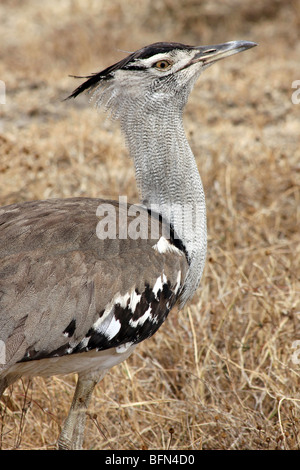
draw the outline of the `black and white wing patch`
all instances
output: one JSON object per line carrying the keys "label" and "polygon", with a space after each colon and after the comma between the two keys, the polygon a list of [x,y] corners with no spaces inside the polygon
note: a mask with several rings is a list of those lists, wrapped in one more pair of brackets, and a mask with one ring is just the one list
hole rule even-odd
{"label": "black and white wing patch", "polygon": [[136,344],[153,335],[165,320],[169,312],[175,303],[180,289],[181,274],[179,271],[176,285],[171,286],[164,274],[159,276],[152,288],[146,283],[144,291],[140,293],[137,289],[122,296],[116,296],[113,302],[100,314],[99,318],[86,335],[86,338],[76,347],[76,351],[94,349],[101,350],[116,347],[121,351],[126,349],[133,344]]}
{"label": "black and white wing patch", "polygon": [[181,271],[178,271],[177,279],[175,284],[171,285],[164,273],[157,278],[153,286],[146,284],[144,290],[140,293],[137,288],[123,295],[116,295],[112,301],[99,313],[99,317],[85,335],[79,342],[72,339],[76,330],[76,319],[72,320],[62,334],[68,339],[64,345],[53,351],[35,351],[34,348],[27,350],[26,354],[20,362],[46,358],[63,356],[93,350],[100,351],[112,348],[117,348],[117,352],[125,352],[129,347],[138,343],[152,336],[159,328],[165,320],[177,300],[181,290],[183,281]]}

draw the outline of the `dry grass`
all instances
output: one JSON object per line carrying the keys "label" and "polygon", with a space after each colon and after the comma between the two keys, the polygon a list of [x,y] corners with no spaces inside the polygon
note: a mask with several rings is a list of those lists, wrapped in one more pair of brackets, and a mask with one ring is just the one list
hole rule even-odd
{"label": "dry grass", "polygon": [[[2,205],[18,201],[49,197],[88,196],[116,197],[126,193],[131,201],[137,200],[133,170],[129,164],[120,133],[87,105],[85,96],[72,104],[60,101],[77,85],[67,74],[84,74],[98,70],[123,56],[117,49],[133,50],[156,40],[172,40],[190,43],[215,43],[239,38],[257,41],[260,47],[216,65],[204,74],[194,91],[186,111],[185,124],[207,194],[209,241],[208,260],[201,286],[192,303],[180,313],[172,312],[165,324],[153,338],[142,344],[127,362],[111,371],[97,388],[90,411],[85,443],[87,449],[299,449],[299,366],[295,360],[295,341],[299,340],[300,292],[300,188],[299,105],[291,104],[292,82],[299,79],[299,46],[300,3],[268,0],[261,2],[170,0],[120,1],[1,1],[1,33],[5,46],[1,50],[0,78],[7,84],[7,104],[1,106],[0,151],[0,201]],[[2,404],[1,448],[43,449],[54,448],[58,433],[71,401],[75,380],[74,376],[17,382]]]}

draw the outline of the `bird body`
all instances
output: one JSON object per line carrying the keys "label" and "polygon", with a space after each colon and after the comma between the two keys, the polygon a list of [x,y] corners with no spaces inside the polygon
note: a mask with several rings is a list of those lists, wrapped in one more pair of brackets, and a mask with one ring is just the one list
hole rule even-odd
{"label": "bird body", "polygon": [[[86,198],[56,199],[15,204],[0,208],[0,340],[5,346],[5,363],[0,366],[0,397],[6,387],[22,376],[47,376],[77,372],[78,381],[72,405],[58,442],[60,448],[81,448],[82,444],[86,409],[94,387],[106,371],[127,358],[139,343],[153,335],[165,320],[169,312],[176,303],[182,308],[193,295],[199,284],[203,271],[206,253],[206,219],[204,191],[194,157],[185,135],[182,120],[183,109],[196,80],[201,72],[216,60],[252,47],[254,43],[238,41],[215,46],[194,47],[176,43],[156,43],[139,50],[101,72],[90,76],[69,97],[75,97],[83,91],[91,92],[97,106],[106,108],[114,119],[118,119],[135,168],[141,203],[133,206],[115,201]],[[111,223],[113,228],[112,232],[105,230]]]}
{"label": "bird body", "polygon": [[[1,232],[0,258],[1,262],[1,336],[6,345],[6,371],[11,375],[13,364],[15,370],[40,370],[39,375],[53,375],[47,372],[47,360],[43,371],[38,360],[56,358],[57,373],[66,373],[60,371],[58,358],[72,355],[78,359],[79,354],[93,350],[99,351],[115,348],[122,353],[132,346],[152,335],[162,323],[175,302],[182,286],[187,268],[187,261],[184,253],[174,246],[174,250],[158,250],[157,246],[164,237],[141,239],[120,239],[117,232],[115,239],[98,239],[96,228],[100,218],[95,214],[102,203],[111,204],[120,220],[133,221],[134,217],[127,214],[129,206],[123,206],[114,201],[84,198],[27,202],[0,208]],[[150,232],[151,222],[147,209],[139,206],[140,218],[144,218]],[[167,225],[160,222],[161,233],[167,230]],[[70,365],[70,372],[78,372],[74,366]]]}

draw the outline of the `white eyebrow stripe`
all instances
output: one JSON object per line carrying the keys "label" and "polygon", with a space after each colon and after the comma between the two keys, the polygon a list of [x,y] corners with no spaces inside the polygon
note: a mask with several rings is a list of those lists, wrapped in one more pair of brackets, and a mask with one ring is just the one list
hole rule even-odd
{"label": "white eyebrow stripe", "polygon": [[135,63],[140,64],[144,66],[149,67],[153,65],[155,63],[161,60],[169,60],[173,62],[173,60],[169,53],[160,53],[145,59],[137,59],[136,58]]}

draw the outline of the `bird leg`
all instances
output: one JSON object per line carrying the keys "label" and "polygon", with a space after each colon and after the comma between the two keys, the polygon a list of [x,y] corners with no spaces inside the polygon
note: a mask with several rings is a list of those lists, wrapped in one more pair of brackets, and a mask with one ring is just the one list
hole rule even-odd
{"label": "bird leg", "polygon": [[83,375],[79,375],[73,399],[69,413],[59,437],[58,442],[58,446],[59,450],[79,450],[82,448],[86,418],[86,414],[92,395],[94,389],[98,382],[102,379],[105,374],[105,371],[101,371]]}
{"label": "bird leg", "polygon": [[21,377],[20,376],[16,374],[10,374],[2,378],[0,378],[0,400],[5,390],[17,380]]}
{"label": "bird leg", "polygon": [[4,392],[8,386],[6,378],[2,379],[0,379],[0,400]]}

